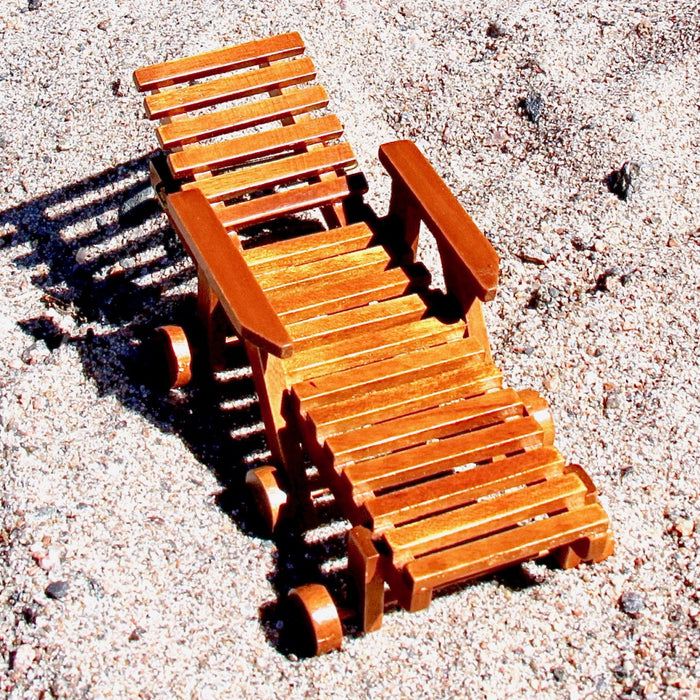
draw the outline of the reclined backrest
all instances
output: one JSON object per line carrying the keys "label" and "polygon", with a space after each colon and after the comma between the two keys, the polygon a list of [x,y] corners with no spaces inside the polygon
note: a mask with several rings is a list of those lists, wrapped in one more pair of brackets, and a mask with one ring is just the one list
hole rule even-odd
{"label": "reclined backrest", "polygon": [[328,96],[322,87],[308,84],[316,75],[312,61],[303,55],[304,43],[296,32],[138,69],[133,76],[139,90],[152,92],[144,101],[149,118],[162,120],[157,132],[161,146],[167,154],[164,163],[156,161],[151,175],[157,188],[168,192],[198,188],[213,206],[218,218],[229,231],[320,206],[329,226],[344,224],[341,202],[350,195],[367,191],[362,175],[348,176],[346,171],[357,165],[350,145],[340,140],[344,129],[336,115],[316,112],[328,106]]}

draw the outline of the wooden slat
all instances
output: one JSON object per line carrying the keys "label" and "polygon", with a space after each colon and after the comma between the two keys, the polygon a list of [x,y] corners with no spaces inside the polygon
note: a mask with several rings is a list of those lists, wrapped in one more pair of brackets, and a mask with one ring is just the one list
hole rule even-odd
{"label": "wooden slat", "polygon": [[[294,360],[288,365],[290,380],[294,382],[301,378],[306,379],[375,362],[422,347],[453,341],[463,336],[464,328],[462,324],[447,325],[433,318],[427,318],[377,332],[340,340],[295,354]],[[318,429],[319,438],[333,432]]]}
{"label": "wooden slat", "polygon": [[283,267],[261,276],[256,275],[262,288],[267,292],[280,292],[289,287],[293,287],[294,292],[300,291],[301,285],[311,286],[325,278],[348,274],[353,270],[369,266],[381,272],[387,270],[391,264],[391,260],[383,247],[379,246],[372,246],[360,250],[319,260],[309,263],[292,266]]}
{"label": "wooden slat", "polygon": [[283,95],[257,100],[253,102],[234,106],[209,113],[188,116],[162,124],[156,130],[161,147],[165,150],[202,140],[215,137],[315,110],[327,106],[329,99],[325,90],[320,86],[311,86],[286,91]]}
{"label": "wooden slat", "polygon": [[292,395],[298,406],[302,401],[305,410],[333,401],[340,401],[351,397],[362,391],[376,391],[392,385],[402,377],[414,379],[423,376],[432,376],[469,362],[477,362],[483,360],[483,349],[471,337],[450,343],[422,349],[401,355],[365,367],[337,373],[305,382],[296,383],[292,389]]}
{"label": "wooden slat", "polygon": [[297,285],[299,289],[285,288],[269,292],[268,297],[271,303],[285,323],[289,324],[326,314],[334,313],[382,300],[398,297],[410,290],[410,281],[399,267],[383,272],[383,262],[378,265],[361,267],[350,271],[346,274],[339,274],[306,284]]}
{"label": "wooden slat", "polygon": [[247,161],[288,151],[297,151],[304,147],[312,144],[330,141],[342,135],[343,127],[336,115],[326,116],[272,129],[225,141],[189,146],[182,150],[169,154],[168,159],[171,171],[175,177],[180,178],[193,175],[198,172],[215,170],[239,164]]}
{"label": "wooden slat", "polygon": [[143,67],[134,71],[134,81],[140,91],[152,90],[175,84],[206,77],[215,74],[256,65],[266,61],[273,61],[293,57],[304,52],[304,44],[297,31],[235,46],[202,53],[197,55]]}
{"label": "wooden slat", "polygon": [[416,521],[385,532],[382,537],[391,551],[392,561],[398,567],[401,563],[436,550],[457,545],[513,526],[539,516],[582,507],[587,492],[584,484],[574,473],[557,476],[540,483]]}
{"label": "wooden slat", "polygon": [[368,493],[399,487],[471,464],[528,448],[536,448],[542,445],[542,428],[533,418],[527,417],[521,419],[508,421],[434,442],[423,444],[391,454],[353,464],[348,464],[342,468],[343,479],[349,484],[356,499],[365,498]]}
{"label": "wooden slat", "polygon": [[[476,395],[501,387],[501,373],[493,363],[482,364],[459,368],[450,372],[426,378],[420,378],[413,382],[398,382],[394,385],[381,391],[357,396],[343,402],[328,404],[313,410],[309,415],[309,419],[318,429],[319,433],[326,437],[358,428],[369,423],[375,423],[407,415],[472,395]],[[295,341],[295,352],[301,352]]]}
{"label": "wooden slat", "polygon": [[609,523],[607,515],[600,505],[592,504],[577,510],[563,513],[472,542],[428,555],[407,564],[404,572],[409,579],[414,593],[427,589],[431,590],[478,575],[482,575],[515,563],[539,557],[558,547],[607,531]]}
{"label": "wooden slat", "polygon": [[269,244],[246,249],[244,255],[248,264],[258,278],[262,280],[262,275],[273,274],[282,267],[300,265],[367,248],[373,237],[373,233],[365,222],[328,230],[279,241]]}
{"label": "wooden slat", "polygon": [[[561,473],[564,467],[564,458],[555,447],[541,447],[461,471],[447,473],[439,478],[412,484],[364,501],[363,508],[368,523],[375,533],[392,526],[396,526],[435,513],[462,506],[490,494],[534,483]],[[519,422],[523,428],[529,425],[530,432],[536,432],[538,427],[531,423],[531,419],[526,418]],[[502,425],[513,428],[511,422]]]}
{"label": "wooden slat", "polygon": [[355,157],[348,143],[320,147],[309,152],[278,159],[270,162],[243,168],[235,171],[183,185],[182,190],[199,189],[209,201],[216,202],[275,186],[318,176],[326,172],[348,168],[356,164]]}
{"label": "wooden slat", "polygon": [[367,182],[360,173],[339,177],[328,173],[328,179],[260,197],[225,207],[217,212],[217,216],[226,228],[241,228],[296,214],[311,209],[335,204],[350,196],[367,192]]}
{"label": "wooden slat", "polygon": [[144,101],[147,114],[150,119],[164,118],[218,104],[309,81],[315,77],[315,69],[311,60],[307,58],[300,58],[286,62],[276,63],[270,66],[216,78],[209,81],[181,87],[147,96]]}
{"label": "wooden slat", "polygon": [[512,390],[499,390],[475,397],[469,398],[409,416],[399,418],[375,425],[333,436],[327,440],[327,448],[333,456],[336,467],[350,462],[377,456],[432,440],[487,426],[504,420],[509,417],[523,415],[524,408],[516,392]]}
{"label": "wooden slat", "polygon": [[401,323],[418,320],[426,314],[426,305],[416,294],[392,299],[334,314],[287,325],[288,331],[294,340],[295,350],[299,352],[331,341],[336,337],[346,338],[395,326]]}
{"label": "wooden slat", "polygon": [[232,324],[240,336],[258,347],[279,357],[290,357],[293,347],[292,341],[246,264],[240,252],[216,217],[211,207],[201,193],[195,190],[188,192],[178,192],[168,196],[168,214],[186,247],[197,263],[200,273],[205,275]]}
{"label": "wooden slat", "polygon": [[397,204],[396,197],[400,196],[403,207],[408,203],[418,211],[421,219],[436,238],[443,260],[443,265],[453,267],[453,263],[458,266],[459,273],[455,275],[457,289],[451,290],[468,308],[474,295],[485,301],[495,296],[498,281],[499,259],[496,252],[425,157],[411,141],[398,141],[380,146],[379,158],[394,181],[394,196],[391,203]]}

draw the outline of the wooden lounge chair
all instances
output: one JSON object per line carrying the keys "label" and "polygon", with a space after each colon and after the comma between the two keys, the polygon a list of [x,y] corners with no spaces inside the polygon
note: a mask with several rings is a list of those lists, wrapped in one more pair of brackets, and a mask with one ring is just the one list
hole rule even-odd
{"label": "wooden lounge chair", "polygon": [[[536,392],[508,390],[492,360],[480,305],[496,294],[498,255],[414,144],[406,141],[384,144],[378,154],[393,181],[389,215],[379,220],[361,201],[367,186],[362,175],[347,173],[357,164],[337,118],[324,112],[328,99],[322,87],[308,84],[316,75],[298,34],[292,33],[139,69],[134,73],[137,88],[153,93],[144,100],[149,118],[162,120],[156,132],[165,155],[152,160],[151,178],[173,227],[198,269],[198,311],[206,332],[211,367],[222,368],[225,345],[233,335],[247,348],[274,464],[250,471],[246,480],[271,531],[283,516],[300,519],[313,499],[306,480],[306,454],[352,527],[348,539],[348,566],[358,588],[360,626],[367,632],[379,628],[389,598],[412,611],[427,607],[435,590],[552,552],[564,567],[602,560],[614,551],[608,519],[583,468],[567,464],[553,442],[554,430],[547,404]],[[325,587],[312,582],[290,592],[311,633],[312,652],[321,653],[341,646],[341,617]],[[258,246],[253,239],[243,245],[239,234],[245,227],[319,209],[326,228]],[[160,329],[168,353],[171,385],[184,385],[191,377],[190,348],[181,328],[167,326]],[[436,239],[448,295],[429,290],[429,275],[414,259],[421,222]]]}

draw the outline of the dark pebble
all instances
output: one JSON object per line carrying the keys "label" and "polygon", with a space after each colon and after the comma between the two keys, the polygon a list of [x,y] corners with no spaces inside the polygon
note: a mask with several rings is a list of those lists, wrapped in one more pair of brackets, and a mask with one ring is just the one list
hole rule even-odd
{"label": "dark pebble", "polygon": [[32,602],[24,607],[22,610],[22,616],[27,624],[35,624],[38,616],[42,609],[40,605],[34,602]]}
{"label": "dark pebble", "polygon": [[101,214],[96,217],[96,224],[98,228],[102,230],[106,229],[109,225],[110,219],[109,215],[105,213],[106,214]]}
{"label": "dark pebble", "polygon": [[634,187],[640,173],[640,167],[638,163],[632,161],[628,161],[618,170],[614,171],[607,176],[607,183],[609,191],[614,194],[622,201],[626,201],[629,197]]}
{"label": "dark pebble", "polygon": [[496,21],[490,21],[487,28],[486,33],[489,38],[497,38],[505,36],[507,33],[503,25]]}
{"label": "dark pebble", "polygon": [[564,668],[562,666],[553,668],[551,672],[553,677],[557,682],[561,682],[565,679],[566,673]]}
{"label": "dark pebble", "polygon": [[28,3],[28,8],[30,11],[34,11],[39,9],[40,8],[42,4],[42,0],[29,0]]}
{"label": "dark pebble", "polygon": [[629,616],[637,618],[646,605],[644,598],[639,594],[635,592],[626,592],[621,595],[619,602],[620,609]]}
{"label": "dark pebble", "polygon": [[598,277],[596,283],[596,290],[603,292],[611,292],[618,288],[622,282],[622,270],[618,267],[614,267],[607,270]]}
{"label": "dark pebble", "polygon": [[123,202],[119,210],[119,224],[123,227],[131,227],[139,224],[155,213],[160,210],[159,202],[154,190],[148,185]]}
{"label": "dark pebble", "polygon": [[129,641],[138,641],[146,632],[146,630],[140,627],[136,627],[131,633],[129,637]]}
{"label": "dark pebble", "polygon": [[539,93],[531,92],[520,104],[520,105],[529,121],[536,124],[543,114],[545,104],[542,97]]}
{"label": "dark pebble", "polygon": [[53,599],[62,599],[67,595],[69,587],[69,583],[66,581],[56,581],[51,583],[46,587],[45,592],[46,596]]}
{"label": "dark pebble", "polygon": [[555,287],[553,287],[546,285],[542,285],[533,292],[529,303],[529,307],[541,311],[545,311],[560,304],[560,290]]}

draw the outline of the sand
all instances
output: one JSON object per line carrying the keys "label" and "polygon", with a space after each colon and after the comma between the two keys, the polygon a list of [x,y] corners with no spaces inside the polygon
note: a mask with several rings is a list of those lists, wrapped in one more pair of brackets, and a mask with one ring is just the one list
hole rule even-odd
{"label": "sand", "polygon": [[[319,0],[233,2],[6,0],[0,8],[0,495],[0,689],[11,698],[280,698],[698,697],[700,416],[698,329],[700,266],[700,5],[688,0],[648,2],[374,2]],[[301,661],[286,650],[277,601],[286,587],[322,572],[330,581],[343,582],[344,523],[310,533],[302,543],[274,543],[254,535],[242,488],[245,470],[264,461],[266,449],[246,364],[214,383],[202,377],[189,390],[164,394],[156,389],[143,347],[154,325],[193,318],[193,272],[162,215],[145,206],[125,218],[124,202],[144,188],[155,137],[130,78],[140,65],[292,30],[300,31],[371,186],[370,202],[383,214],[390,185],[376,157],[379,144],[398,138],[415,139],[502,256],[500,291],[486,311],[495,359],[510,386],[540,389],[553,406],[559,448],[591,473],[614,527],[618,551],[604,563],[563,571],[535,563],[439,595],[423,613],[391,612],[380,631],[363,637],[350,627],[341,652]],[[637,164],[628,198],[610,192],[606,178],[626,163]]]}

